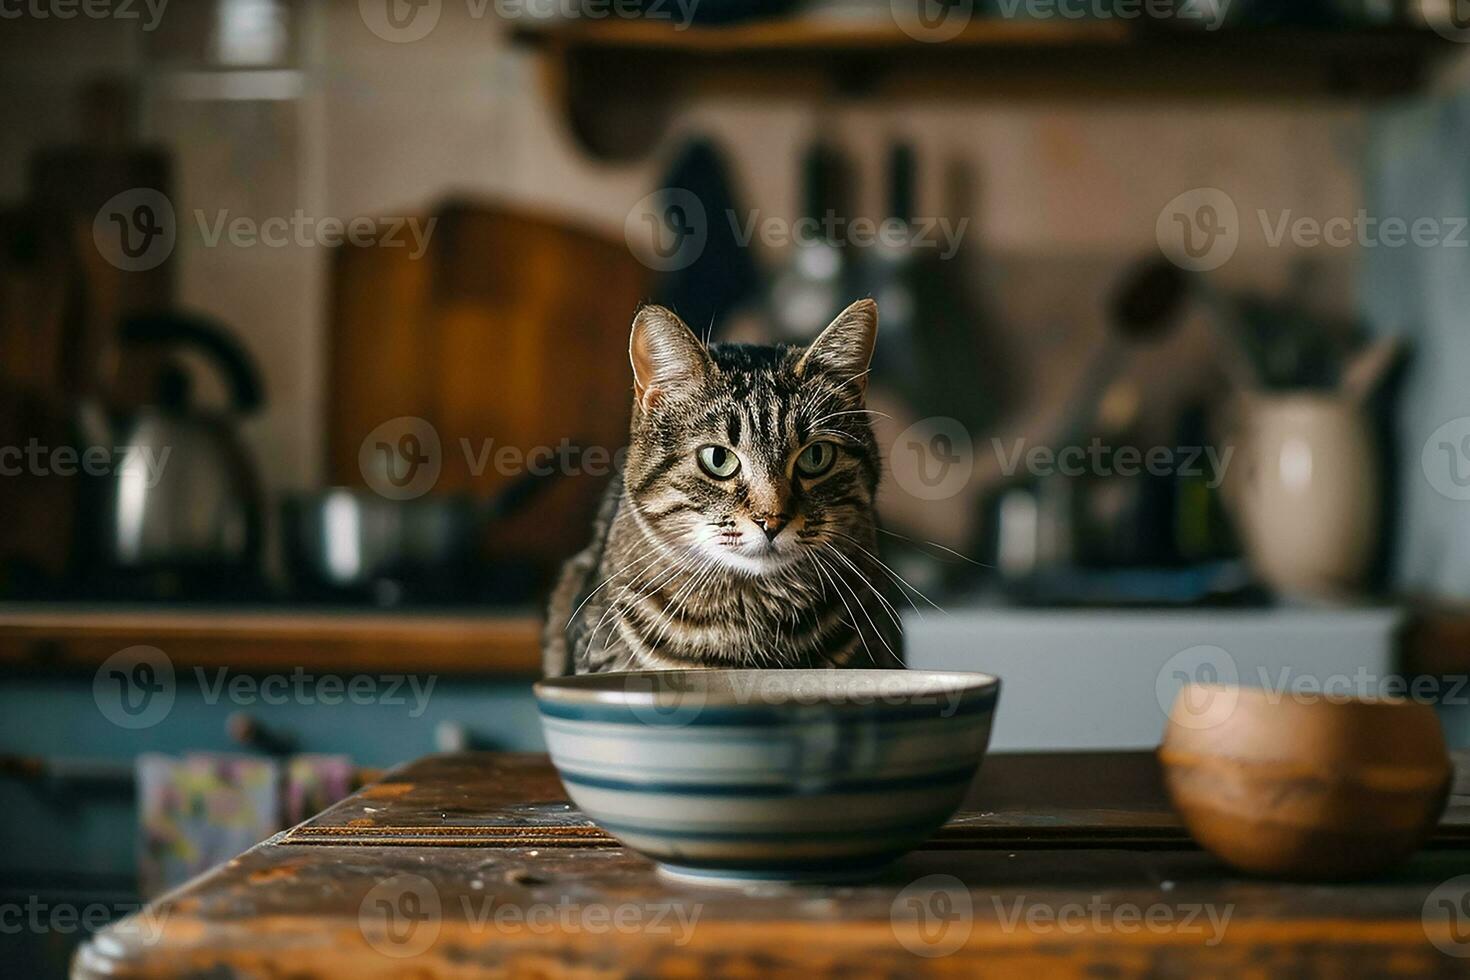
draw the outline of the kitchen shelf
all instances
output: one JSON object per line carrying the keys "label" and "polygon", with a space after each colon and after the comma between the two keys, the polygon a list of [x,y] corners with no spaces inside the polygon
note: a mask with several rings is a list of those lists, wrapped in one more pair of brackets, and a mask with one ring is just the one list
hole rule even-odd
{"label": "kitchen shelf", "polygon": [[1285,29],[1168,30],[1123,20],[1069,21],[974,19],[955,37],[937,44],[918,41],[889,20],[860,21],[810,17],[677,29],[671,21],[585,20],[518,25],[512,36],[543,51],[546,81],[584,147],[606,158],[631,158],[645,153],[661,133],[674,99],[713,92],[786,98],[800,95],[910,99],[969,96],[1014,100],[1071,98],[1154,99],[1372,98],[1407,94],[1422,87],[1436,58],[1460,48],[1431,30],[1404,28],[1340,30]]}
{"label": "kitchen shelf", "polygon": [[0,606],[0,670],[91,672],[117,651],[136,644],[159,647],[179,669],[228,667],[241,672],[324,671],[361,673],[399,671],[468,676],[536,676],[540,670],[540,622],[532,613],[390,613],[344,610],[217,609],[57,607],[34,605]]}

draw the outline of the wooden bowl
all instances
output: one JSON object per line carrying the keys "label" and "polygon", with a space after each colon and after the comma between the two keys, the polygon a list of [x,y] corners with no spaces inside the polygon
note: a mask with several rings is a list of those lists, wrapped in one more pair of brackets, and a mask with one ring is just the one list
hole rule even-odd
{"label": "wooden bowl", "polygon": [[1434,828],[1447,800],[1453,771],[1434,709],[1413,701],[1288,694],[1219,685],[1187,684],[1174,703],[1159,754],[1172,803],[1195,840],[1218,858],[1243,871],[1270,876],[1311,879],[1334,879],[1367,876],[1384,870],[1411,854]]}

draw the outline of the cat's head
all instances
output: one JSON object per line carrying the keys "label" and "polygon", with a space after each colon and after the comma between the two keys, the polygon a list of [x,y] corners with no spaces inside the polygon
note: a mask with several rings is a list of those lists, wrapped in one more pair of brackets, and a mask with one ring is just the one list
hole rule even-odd
{"label": "cat's head", "polygon": [[809,552],[870,540],[880,462],[864,403],[867,372],[877,332],[877,305],[869,299],[849,306],[808,347],[717,344],[706,347],[677,315],[659,306],[642,307],[634,320],[630,348],[634,379],[633,421],[625,477],[628,498],[642,527],[664,545],[694,549],[728,568],[755,575],[789,567]]}

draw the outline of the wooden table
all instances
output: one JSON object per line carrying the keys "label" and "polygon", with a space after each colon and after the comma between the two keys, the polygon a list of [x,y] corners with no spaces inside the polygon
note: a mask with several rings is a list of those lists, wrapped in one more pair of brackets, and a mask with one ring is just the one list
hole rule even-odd
{"label": "wooden table", "polygon": [[1470,879],[1439,887],[1470,870],[1470,797],[1457,797],[1431,845],[1394,873],[1368,882],[1323,885],[1273,882],[1236,875],[1193,846],[1166,805],[1153,756],[1141,753],[990,756],[963,810],[930,843],[869,884],[838,886],[708,888],[666,882],[646,860],[618,846],[573,808],[543,755],[474,754],[433,757],[405,766],[299,827],[288,830],[93,937],[73,963],[76,977],[460,977],[507,974],[590,976],[764,977],[772,975],[1116,976],[1465,975],[1470,967]]}

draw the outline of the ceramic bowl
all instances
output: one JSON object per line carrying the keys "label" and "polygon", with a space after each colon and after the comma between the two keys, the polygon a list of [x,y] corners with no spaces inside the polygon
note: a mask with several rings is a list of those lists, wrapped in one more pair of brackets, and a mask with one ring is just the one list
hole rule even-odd
{"label": "ceramic bowl", "polygon": [[1172,803],[1196,841],[1223,861],[1250,873],[1290,878],[1333,879],[1367,876],[1387,869],[1416,849],[1433,829],[1446,803],[1453,772],[1439,723],[1432,707],[1406,700],[1293,695],[1220,685],[1188,684],[1175,701],[1159,753]]}
{"label": "ceramic bowl", "polygon": [[1000,681],[988,675],[957,671],[819,670],[706,670],[614,673],[543,680],[535,688],[549,753],[571,798],[590,818],[629,847],[659,862],[664,873],[707,880],[833,880],[863,877],[925,841],[958,809],[987,746]]}

